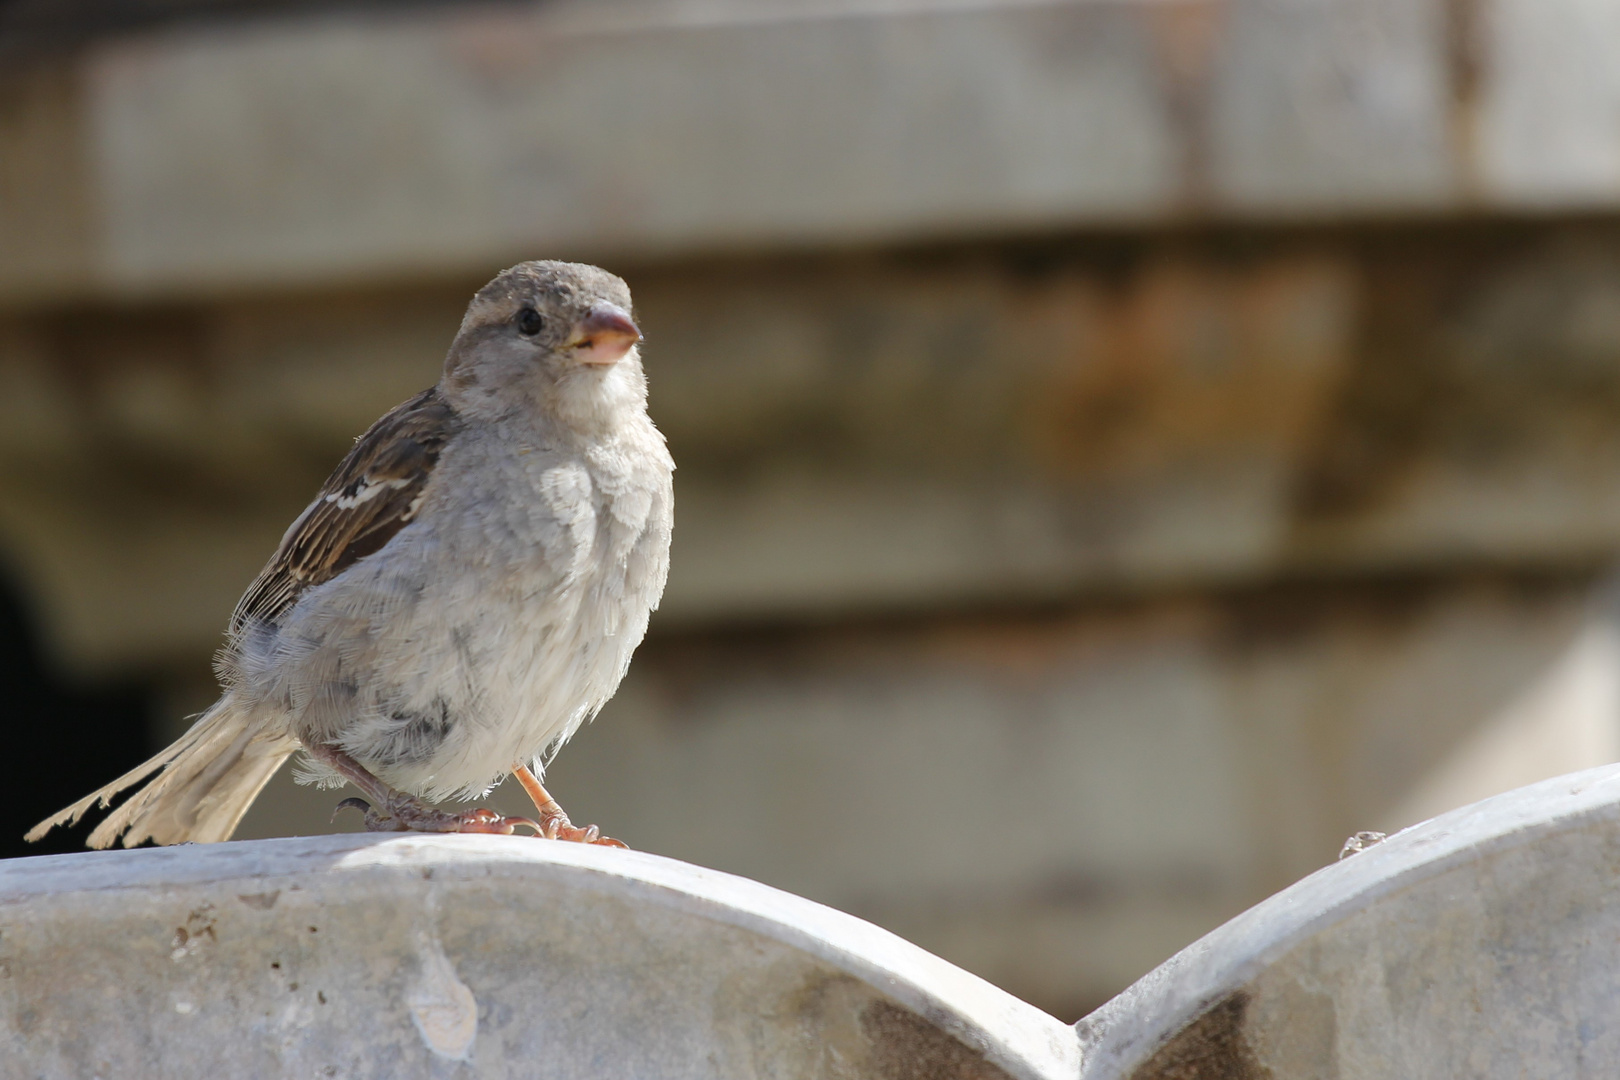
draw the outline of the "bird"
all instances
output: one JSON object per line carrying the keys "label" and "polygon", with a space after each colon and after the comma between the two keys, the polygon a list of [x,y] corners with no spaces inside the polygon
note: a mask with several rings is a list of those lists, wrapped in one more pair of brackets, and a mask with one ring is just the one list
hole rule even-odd
{"label": "bird", "polygon": [[[362,811],[368,830],[514,834],[520,827],[542,837],[624,847],[594,826],[576,827],[540,782],[545,763],[616,692],[666,586],[673,519],[673,458],[647,411],[648,389],[629,289],[621,278],[591,265],[531,260],[502,271],[472,298],[436,384],[390,411],[359,437],[238,602],[216,662],[221,695],[179,739],[151,759],[39,824],[25,836],[32,842],[146,781],[100,823],[86,841],[92,848],[227,840],[269,778],[296,752],[295,779],[330,789],[352,783],[363,795],[337,804]],[[517,777],[536,804],[536,818],[440,807],[444,801],[478,799],[509,774]]]}

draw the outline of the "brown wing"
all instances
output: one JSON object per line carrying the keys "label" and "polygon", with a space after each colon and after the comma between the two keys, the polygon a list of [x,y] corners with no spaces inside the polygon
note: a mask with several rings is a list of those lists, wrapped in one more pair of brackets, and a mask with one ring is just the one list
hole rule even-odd
{"label": "brown wing", "polygon": [[412,520],[423,490],[444,446],[457,430],[457,416],[434,387],[390,411],[363,434],[326,483],[319,495],[286,532],[275,554],[240,601],[231,619],[231,635],[236,636],[250,621],[276,621],[307,589],[333,578],[360,559],[381,549],[396,533]]}

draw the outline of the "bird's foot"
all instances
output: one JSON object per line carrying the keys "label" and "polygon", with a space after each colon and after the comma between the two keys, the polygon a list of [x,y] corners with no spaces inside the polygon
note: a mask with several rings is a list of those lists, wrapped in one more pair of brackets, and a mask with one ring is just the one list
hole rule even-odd
{"label": "bird's foot", "polygon": [[602,835],[597,825],[592,825],[582,828],[573,825],[566,814],[557,806],[555,813],[543,813],[538,828],[540,835],[552,839],[628,849],[628,845],[616,839]]}
{"label": "bird's foot", "polygon": [[447,812],[427,805],[409,796],[400,795],[389,799],[381,811],[357,796],[348,798],[339,803],[335,811],[350,808],[360,810],[364,815],[367,831],[403,831],[449,833],[476,833],[512,835],[519,826],[527,826],[537,835],[544,835],[544,829],[540,823],[525,817],[505,816],[483,807],[456,813]]}
{"label": "bird's foot", "polygon": [[628,849],[628,845],[614,838],[602,836],[597,826],[593,825],[583,828],[575,827],[560,805],[548,793],[532,770],[522,763],[514,765],[512,773],[524,788],[534,803],[540,820],[539,833],[546,838]]}

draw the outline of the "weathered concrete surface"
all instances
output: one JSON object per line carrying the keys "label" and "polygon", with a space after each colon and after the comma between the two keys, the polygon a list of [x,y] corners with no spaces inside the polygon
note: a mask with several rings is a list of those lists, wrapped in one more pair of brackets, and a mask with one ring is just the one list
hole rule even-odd
{"label": "weathered concrete surface", "polygon": [[1620,204],[1619,5],[1607,0],[1238,0],[970,3],[843,0],[785,3],[642,1],[426,6],[173,28],[99,42],[68,60],[18,72],[0,91],[12,104],[0,121],[0,185],[0,299],[19,300],[116,293],[156,294],[399,276],[512,260],[537,250],[604,258],[742,247],[886,241],[1105,223],[1532,209],[1612,209]]}
{"label": "weathered concrete surface", "polygon": [[1077,1025],[1084,1047],[1084,1080],[1255,1080],[1495,1077],[1612,1078],[1620,1066],[1620,766],[1610,765],[1533,785],[1448,813],[1311,875],[1192,945]]}
{"label": "weathered concrete surface", "polygon": [[505,837],[365,837],[273,841],[16,860],[0,865],[0,1076],[64,1080],[92,1077],[234,1078],[443,1076],[729,1080],[1070,1080],[1078,1070],[1078,1043],[1066,1025],[870,924],[752,882],[652,856]]}

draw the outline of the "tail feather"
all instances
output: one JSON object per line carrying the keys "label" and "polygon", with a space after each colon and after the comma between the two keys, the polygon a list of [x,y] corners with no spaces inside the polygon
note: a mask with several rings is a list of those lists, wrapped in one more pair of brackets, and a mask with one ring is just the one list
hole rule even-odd
{"label": "tail feather", "polygon": [[221,841],[229,837],[263,786],[299,744],[287,736],[263,734],[227,693],[171,746],[116,780],[35,826],[24,837],[29,841],[38,840],[55,827],[71,825],[96,805],[106,807],[117,794],[151,777],[148,781],[92,832],[87,842],[93,848],[107,848],[121,839],[126,847],[151,839],[160,844]]}

